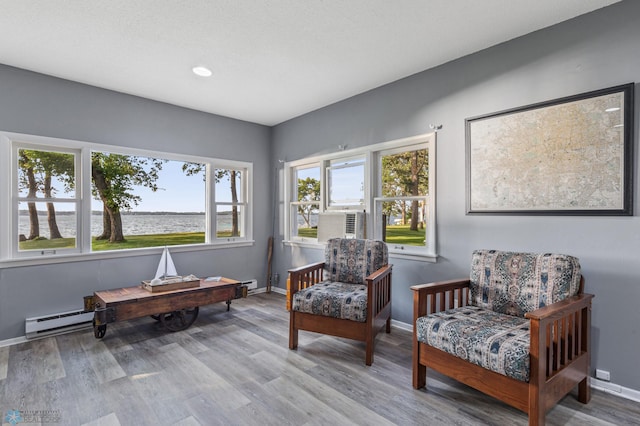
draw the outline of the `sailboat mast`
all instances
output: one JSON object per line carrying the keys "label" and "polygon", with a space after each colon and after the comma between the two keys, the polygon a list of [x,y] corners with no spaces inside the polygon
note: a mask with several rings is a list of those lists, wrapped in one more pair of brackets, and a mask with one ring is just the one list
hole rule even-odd
{"label": "sailboat mast", "polygon": [[164,251],[165,256],[164,257],[165,260],[164,265],[164,278],[168,277],[167,276],[168,268],[168,250],[167,246],[165,246]]}

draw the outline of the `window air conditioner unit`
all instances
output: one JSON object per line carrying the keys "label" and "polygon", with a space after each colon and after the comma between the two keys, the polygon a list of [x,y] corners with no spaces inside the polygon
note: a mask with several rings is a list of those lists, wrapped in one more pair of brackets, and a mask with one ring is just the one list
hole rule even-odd
{"label": "window air conditioner unit", "polygon": [[319,242],[326,242],[328,239],[337,237],[346,238],[365,238],[365,228],[364,224],[365,216],[363,212],[325,212],[318,215],[318,232],[317,234]]}

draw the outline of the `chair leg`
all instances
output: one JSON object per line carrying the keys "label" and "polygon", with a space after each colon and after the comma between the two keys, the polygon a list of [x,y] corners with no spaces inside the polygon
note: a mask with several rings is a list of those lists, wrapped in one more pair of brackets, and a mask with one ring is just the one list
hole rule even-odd
{"label": "chair leg", "polygon": [[591,396],[589,380],[589,377],[585,377],[580,383],[579,381],[578,390],[578,401],[584,404],[587,404],[590,400]]}
{"label": "chair leg", "polygon": [[536,389],[529,389],[529,403],[528,410],[529,426],[537,426],[545,424],[546,410],[539,393],[540,391],[536,385]]}
{"label": "chair leg", "polygon": [[386,333],[390,333],[391,331],[391,317],[389,317],[386,322]]}
{"label": "chair leg", "polygon": [[426,366],[419,363],[419,343],[414,342],[413,354],[412,359],[413,367],[412,365],[413,383],[413,387],[416,389],[420,389],[426,386]]}
{"label": "chair leg", "polygon": [[290,313],[289,336],[289,348],[292,349],[297,349],[298,343],[298,329],[294,327],[295,321],[295,315],[293,310],[291,310]]}
{"label": "chair leg", "polygon": [[371,366],[373,362],[373,341],[368,339],[366,343],[366,350],[365,363],[367,366]]}
{"label": "chair leg", "polygon": [[538,411],[534,412],[530,412],[529,415],[529,426],[537,426],[544,425],[545,423],[546,413]]}

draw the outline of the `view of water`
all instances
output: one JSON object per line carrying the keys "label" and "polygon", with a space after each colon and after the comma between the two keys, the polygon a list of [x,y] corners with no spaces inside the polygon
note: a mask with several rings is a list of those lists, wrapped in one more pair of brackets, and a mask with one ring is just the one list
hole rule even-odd
{"label": "view of water", "polygon": [[[124,235],[156,234],[190,232],[205,232],[205,214],[148,214],[140,213],[132,214],[122,213]],[[56,222],[63,237],[75,237],[75,214],[56,214]],[[102,234],[102,214],[92,214],[91,235],[96,236]],[[25,211],[19,218],[19,234],[29,235],[29,218]],[[46,213],[39,213],[40,235],[49,239],[49,231]],[[218,231],[231,230],[231,215],[219,215],[218,220]]]}

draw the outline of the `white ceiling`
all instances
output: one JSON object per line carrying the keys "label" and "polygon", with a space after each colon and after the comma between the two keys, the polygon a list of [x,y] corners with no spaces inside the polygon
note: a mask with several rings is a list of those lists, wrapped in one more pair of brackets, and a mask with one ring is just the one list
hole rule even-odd
{"label": "white ceiling", "polygon": [[[273,125],[382,85],[463,56],[614,3],[618,0],[202,0],[0,0],[0,63],[181,106],[266,125]],[[206,65],[214,72],[210,78],[197,77],[190,70],[195,65]]]}

